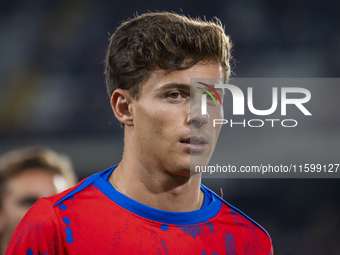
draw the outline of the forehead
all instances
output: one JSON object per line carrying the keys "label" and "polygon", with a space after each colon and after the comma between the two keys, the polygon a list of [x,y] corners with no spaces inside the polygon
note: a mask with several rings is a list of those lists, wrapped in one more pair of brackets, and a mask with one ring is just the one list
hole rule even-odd
{"label": "forehead", "polygon": [[33,192],[38,190],[42,190],[44,189],[49,190],[54,188],[54,178],[56,174],[47,170],[42,169],[38,168],[32,168],[34,169],[25,170],[15,175],[8,179],[6,183],[6,192],[16,192],[14,193],[22,192]]}

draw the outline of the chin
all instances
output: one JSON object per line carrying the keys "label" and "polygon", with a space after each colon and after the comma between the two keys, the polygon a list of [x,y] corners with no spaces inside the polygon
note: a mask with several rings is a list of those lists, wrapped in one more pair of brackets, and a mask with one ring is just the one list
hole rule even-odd
{"label": "chin", "polygon": [[184,162],[182,162],[176,161],[177,164],[174,164],[170,167],[172,168],[171,173],[172,173],[179,176],[189,176],[191,175],[190,170],[191,164],[190,166],[190,161]]}
{"label": "chin", "polygon": [[210,154],[209,156],[203,155],[191,155],[190,158],[190,168],[194,168],[196,166],[206,166],[208,163],[210,159]]}
{"label": "chin", "polygon": [[181,176],[185,176],[188,177],[192,175],[191,171],[188,169],[183,169],[179,171],[177,175]]}

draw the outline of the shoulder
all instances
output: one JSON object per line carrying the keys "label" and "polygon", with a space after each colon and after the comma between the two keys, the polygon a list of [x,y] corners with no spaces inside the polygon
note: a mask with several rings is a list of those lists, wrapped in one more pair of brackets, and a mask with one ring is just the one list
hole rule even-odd
{"label": "shoulder", "polygon": [[39,199],[35,205],[31,207],[22,220],[22,224],[29,225],[33,224],[37,226],[42,223],[46,226],[54,225],[55,228],[59,224],[59,220],[60,216],[58,213],[60,210],[63,211],[65,206],[63,203],[66,200],[73,200],[73,196],[76,196],[86,194],[94,189],[93,182],[100,177],[104,173],[108,171],[106,170],[86,178],[73,187],[62,192],[52,196]]}
{"label": "shoulder", "polygon": [[[84,206],[88,203],[72,203],[73,197],[78,197],[92,195],[95,188],[92,183],[103,175],[102,174],[108,173],[109,169],[91,176],[79,182],[76,186],[56,195],[39,199],[37,203],[28,211],[15,230],[12,236],[7,253],[5,254],[32,254],[32,252],[39,251],[39,254],[61,254],[63,240],[62,236],[66,237],[66,242],[72,238],[72,235],[69,229],[69,219],[67,213],[69,211],[73,212],[78,210],[86,212],[86,208]],[[69,207],[71,209],[73,204],[78,204],[72,210],[65,210]],[[84,201],[83,199],[79,199],[80,201]]]}
{"label": "shoulder", "polygon": [[21,221],[19,225],[21,228],[20,232],[25,232],[31,230],[34,228],[39,229],[43,225],[45,229],[49,227],[59,228],[59,220],[56,214],[55,207],[58,201],[62,201],[65,197],[67,198],[70,194],[79,188],[86,180],[85,178],[84,180],[80,182],[75,186],[62,192],[55,195],[49,197],[45,197],[41,198],[30,208]]}
{"label": "shoulder", "polygon": [[64,201],[68,199],[73,199],[73,195],[74,196],[86,190],[91,190],[91,188],[95,188],[94,187],[93,183],[98,179],[102,177],[103,175],[108,174],[113,171],[113,169],[117,166],[113,166],[113,167],[90,176],[81,181],[76,185],[73,187],[53,196],[46,198],[49,201],[53,204],[53,208],[59,205]]}
{"label": "shoulder", "polygon": [[208,194],[213,199],[221,201],[222,205],[219,213],[217,217],[220,222],[224,222],[224,230],[225,240],[226,246],[230,248],[229,252],[232,253],[237,245],[241,245],[247,251],[255,250],[259,252],[255,254],[273,254],[272,240],[267,231],[260,225],[240,210],[230,204],[209,189],[202,185],[202,190]]}
{"label": "shoulder", "polygon": [[247,227],[254,227],[258,229],[262,232],[270,239],[271,239],[269,233],[259,224],[243,212],[226,201],[211,190],[203,185],[201,187],[203,191],[204,192],[205,192],[215,199],[220,200],[223,204],[222,208],[222,212],[225,213],[230,214],[233,218],[236,224],[240,226]]}
{"label": "shoulder", "polygon": [[48,198],[41,198],[26,214],[16,228],[13,234],[5,254],[32,254],[33,250],[39,247],[39,251],[47,252],[46,254],[60,254],[61,249],[60,228],[59,220],[55,213],[55,211],[51,202]]}
{"label": "shoulder", "polygon": [[[62,192],[55,195],[49,197],[45,197],[39,200],[45,200],[49,202],[52,206],[53,207],[57,202],[62,200],[75,190],[77,190],[87,178],[85,178],[85,179],[79,182],[79,183],[72,187]],[[86,188],[87,187],[82,187],[82,189]]]}

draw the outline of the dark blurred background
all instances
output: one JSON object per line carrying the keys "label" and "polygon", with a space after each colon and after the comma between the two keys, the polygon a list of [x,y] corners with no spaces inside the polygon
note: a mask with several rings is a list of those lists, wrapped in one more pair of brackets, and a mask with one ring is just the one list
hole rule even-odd
{"label": "dark blurred background", "polygon": [[[148,11],[172,11],[187,15],[205,17],[209,20],[216,16],[220,18],[235,46],[233,52],[235,60],[234,77],[269,77],[336,78],[340,76],[340,0],[308,0],[216,1],[201,2],[185,0],[146,1],[42,0],[1,0],[0,5],[0,155],[9,150],[32,145],[44,145],[70,156],[80,179],[118,163],[121,159],[123,143],[123,133],[110,108],[103,75],[103,62],[109,38],[121,21]],[[340,179],[205,179],[204,183],[220,194],[219,188],[223,188],[224,198],[260,223],[272,236],[275,254],[340,254],[340,202]],[[338,132],[330,120],[328,126],[319,133],[329,138]],[[332,108],[334,116],[329,119],[339,121],[337,108]],[[330,150],[326,143],[322,145],[325,151]]]}

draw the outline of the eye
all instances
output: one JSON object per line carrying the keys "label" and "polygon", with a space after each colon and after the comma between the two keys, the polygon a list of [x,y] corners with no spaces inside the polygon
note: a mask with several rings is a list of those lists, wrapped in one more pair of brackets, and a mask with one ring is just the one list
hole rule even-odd
{"label": "eye", "polygon": [[25,197],[23,198],[18,201],[20,206],[27,208],[30,208],[31,207],[38,201],[39,197]]}
{"label": "eye", "polygon": [[169,94],[166,96],[172,99],[178,99],[180,97],[180,93],[178,92],[173,92]]}
{"label": "eye", "polygon": [[208,94],[206,94],[207,102],[212,105],[215,105],[215,101],[217,103],[218,102],[218,98],[214,95],[211,95],[214,97],[212,97]]}
{"label": "eye", "polygon": [[[207,96],[207,100],[209,100],[213,101],[213,99],[210,95],[206,94]],[[216,97],[214,97],[215,99],[216,101]]]}

